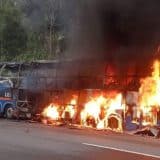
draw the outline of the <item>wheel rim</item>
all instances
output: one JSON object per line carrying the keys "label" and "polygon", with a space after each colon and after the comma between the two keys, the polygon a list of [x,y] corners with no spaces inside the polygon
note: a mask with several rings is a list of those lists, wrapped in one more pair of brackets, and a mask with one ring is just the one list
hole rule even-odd
{"label": "wheel rim", "polygon": [[7,111],[7,118],[12,118],[13,114],[13,109],[12,108],[8,108]]}

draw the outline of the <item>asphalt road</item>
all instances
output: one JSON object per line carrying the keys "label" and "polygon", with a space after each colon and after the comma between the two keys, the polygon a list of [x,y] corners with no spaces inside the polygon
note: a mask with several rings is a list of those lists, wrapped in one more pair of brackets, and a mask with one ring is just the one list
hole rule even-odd
{"label": "asphalt road", "polygon": [[37,124],[21,122],[16,122],[0,119],[0,160],[56,160],[153,160],[160,159],[160,140],[146,137],[133,136],[124,134],[119,134],[103,132],[99,131],[75,129],[70,129],[63,127],[53,127],[45,126],[41,124]]}

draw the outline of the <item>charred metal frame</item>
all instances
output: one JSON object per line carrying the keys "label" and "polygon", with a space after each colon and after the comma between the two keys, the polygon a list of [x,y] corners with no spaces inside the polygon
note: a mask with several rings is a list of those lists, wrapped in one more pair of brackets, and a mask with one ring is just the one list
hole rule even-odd
{"label": "charred metal frame", "polygon": [[[21,84],[21,80],[25,78],[26,76],[30,76],[34,81],[34,84],[38,85],[33,87],[38,87],[39,84],[40,86],[40,80],[43,82],[45,87],[40,88],[36,91],[41,93],[50,92],[56,92],[62,94],[64,90],[77,90],[78,92],[78,97],[81,97],[80,96],[82,90],[87,90],[89,89],[94,90],[98,89],[99,90],[117,90],[121,92],[125,95],[127,91],[138,91],[139,85],[139,80],[147,75],[137,74],[138,73],[131,74],[125,73],[117,75],[113,74],[113,75],[108,72],[108,67],[111,63],[108,61],[103,61],[104,65],[102,69],[103,71],[99,74],[101,75],[96,75],[94,70],[97,66],[98,69],[98,64],[102,65],[102,62],[94,63],[94,61],[73,61],[69,60],[65,61],[60,61],[56,60],[54,61],[39,61],[27,63],[4,63],[0,63],[0,78],[5,78],[13,80],[15,82],[14,87],[14,88],[18,90],[22,89],[23,90],[20,85]],[[52,75],[53,74],[46,75],[48,76],[43,75],[39,75],[39,73],[34,71],[39,69],[45,70],[50,69],[55,71],[56,72]],[[7,77],[3,76],[2,74],[5,69],[7,69],[14,72],[16,71],[17,72],[17,76],[13,76]],[[25,70],[29,72],[26,73],[29,75],[24,75],[21,73]],[[48,79],[50,79],[52,85],[46,83]],[[69,74],[74,68],[76,73],[77,74],[73,73]],[[28,102],[27,98],[23,103],[28,103]],[[76,65],[81,68],[75,69]],[[90,68],[89,73],[85,72],[88,71],[88,67]],[[131,79],[129,84],[128,79]],[[22,102],[23,101],[18,101],[22,103]],[[99,73],[98,70],[97,73]],[[30,88],[25,88],[28,89]],[[35,94],[34,92],[33,95]]]}

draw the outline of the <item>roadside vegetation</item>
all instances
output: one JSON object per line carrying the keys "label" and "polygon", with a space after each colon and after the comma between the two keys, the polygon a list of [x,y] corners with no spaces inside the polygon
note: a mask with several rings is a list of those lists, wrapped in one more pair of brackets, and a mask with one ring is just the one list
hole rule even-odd
{"label": "roadside vegetation", "polygon": [[1,0],[0,3],[0,61],[29,61],[45,59],[53,59],[56,57],[63,56],[65,43],[65,29],[63,21],[61,19],[62,15],[60,15],[62,6],[61,1],[53,0],[44,0],[46,1],[38,0],[23,0],[25,1],[17,0]]}

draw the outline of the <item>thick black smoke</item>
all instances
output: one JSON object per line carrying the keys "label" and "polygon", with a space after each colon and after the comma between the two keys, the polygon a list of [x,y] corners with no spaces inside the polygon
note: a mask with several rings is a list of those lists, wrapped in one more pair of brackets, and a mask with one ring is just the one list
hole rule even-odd
{"label": "thick black smoke", "polygon": [[96,0],[81,0],[77,1],[72,1],[72,8],[69,9],[72,14],[72,23],[69,24],[70,28],[68,35],[69,39],[68,47],[68,52],[70,53],[70,57],[78,59],[94,58],[107,59],[111,61],[115,61],[119,63],[124,63],[132,61],[142,61],[151,59],[154,55],[157,48],[160,43],[160,0]]}
{"label": "thick black smoke", "polygon": [[[67,36],[65,34],[66,39],[67,47],[66,55],[68,55],[72,58],[80,59],[93,58],[107,59],[120,62],[125,61],[136,60],[134,61],[145,59],[147,60],[153,57],[160,43],[160,0],[46,0],[48,1],[40,0],[14,0],[19,3],[21,2],[24,7],[24,11],[29,18],[31,22],[27,25],[26,23],[26,28],[30,28],[37,30],[44,24],[44,17],[46,17],[46,13],[49,9],[47,4],[52,4],[56,5],[56,3],[60,3],[60,13],[58,17],[58,23],[62,24],[66,32]],[[53,10],[57,7],[53,6]]]}
{"label": "thick black smoke", "polygon": [[60,3],[60,9],[58,19],[58,24],[61,24],[64,29],[66,46],[66,54],[67,58],[74,59],[81,59],[82,61],[88,59],[100,59],[107,60],[114,65],[120,70],[120,73],[125,71],[124,68],[130,68],[127,66],[135,62],[139,67],[146,71],[146,66],[150,67],[152,63],[150,60],[157,56],[155,54],[157,49],[160,44],[160,0],[45,0],[26,0],[21,3],[25,3],[24,7],[27,17],[29,17],[30,21],[26,28],[31,28],[36,31],[40,29],[45,23],[44,19],[48,10],[47,6],[52,2],[56,3]]}

